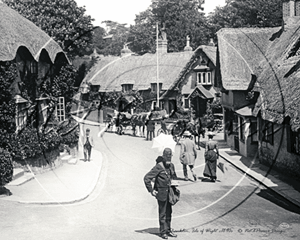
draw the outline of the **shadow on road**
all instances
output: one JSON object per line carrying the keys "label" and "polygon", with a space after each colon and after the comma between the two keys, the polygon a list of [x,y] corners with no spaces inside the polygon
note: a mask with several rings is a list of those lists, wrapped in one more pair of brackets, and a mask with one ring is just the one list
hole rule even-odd
{"label": "shadow on road", "polygon": [[262,189],[257,195],[275,204],[280,207],[285,209],[291,212],[298,214],[300,214],[300,208],[294,204],[285,199],[284,198],[273,191],[268,189]]}
{"label": "shadow on road", "polygon": [[146,228],[148,229],[136,230],[135,231],[135,232],[145,234],[150,234],[158,236],[160,235],[159,230],[159,228]]}

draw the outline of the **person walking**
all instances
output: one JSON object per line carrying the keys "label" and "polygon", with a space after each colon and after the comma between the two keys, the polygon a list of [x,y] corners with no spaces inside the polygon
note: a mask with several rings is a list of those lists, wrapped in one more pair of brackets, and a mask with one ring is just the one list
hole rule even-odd
{"label": "person walking", "polygon": [[[172,210],[172,206],[169,200],[169,193],[171,185],[171,181],[177,179],[177,177],[173,163],[171,162],[172,156],[172,150],[169,148],[165,148],[162,156],[159,156],[156,160],[156,164],[144,177],[144,182],[147,189],[149,193],[157,199],[159,212],[159,216],[160,236],[164,239],[168,239],[168,236],[173,237],[177,237],[177,235],[172,232],[171,227]],[[155,178],[154,186],[152,187],[151,181]]]}
{"label": "person walking", "polygon": [[210,132],[207,133],[208,137],[208,141],[206,143],[204,157],[205,155],[205,166],[203,174],[206,177],[211,178],[209,179],[213,182],[215,182],[217,178],[216,174],[217,166],[217,161],[219,154],[218,148],[218,144],[217,142],[213,140],[214,133]]}
{"label": "person walking", "polygon": [[93,138],[90,134],[90,130],[91,129],[87,128],[85,133],[82,139],[83,148],[84,152],[84,161],[90,161],[92,147],[94,146],[94,142]]}
{"label": "person walking", "polygon": [[152,119],[152,113],[151,113],[148,118],[149,118],[149,119],[146,124],[147,128],[147,136],[146,140],[148,140],[152,141],[153,140],[151,139],[155,137],[154,133],[155,127],[155,123]]}
{"label": "person walking", "polygon": [[187,167],[188,165],[192,174],[195,182],[196,180],[197,182],[197,177],[193,170],[196,158],[197,158],[197,155],[196,146],[193,140],[192,139],[192,135],[189,131],[185,131],[183,135],[184,139],[182,143],[181,141],[180,161],[181,162],[183,166],[183,170],[184,176],[185,181],[188,181],[188,174]]}

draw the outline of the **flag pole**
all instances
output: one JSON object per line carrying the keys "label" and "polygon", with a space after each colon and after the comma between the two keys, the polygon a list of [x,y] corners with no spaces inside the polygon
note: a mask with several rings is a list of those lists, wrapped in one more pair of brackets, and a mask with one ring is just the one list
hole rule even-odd
{"label": "flag pole", "polygon": [[158,53],[159,55],[158,50],[158,22],[156,22],[156,47],[157,63],[157,101],[156,105],[158,109],[159,107],[159,62]]}

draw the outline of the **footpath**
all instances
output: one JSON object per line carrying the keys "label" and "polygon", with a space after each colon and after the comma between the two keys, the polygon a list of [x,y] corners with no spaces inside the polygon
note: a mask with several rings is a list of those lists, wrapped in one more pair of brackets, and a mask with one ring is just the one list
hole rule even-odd
{"label": "footpath", "polygon": [[25,172],[14,171],[14,180],[5,186],[12,194],[11,196],[0,195],[0,200],[14,201],[26,204],[41,204],[45,205],[56,204],[69,204],[81,201],[87,198],[93,191],[97,184],[101,171],[103,160],[103,155],[98,151],[92,148],[91,161],[87,162],[83,162],[83,151],[79,148],[77,157],[73,157],[70,155],[65,153],[61,155],[62,165],[41,174],[37,174],[35,175],[29,172],[23,173]]}
{"label": "footpath", "polygon": [[[42,174],[33,175],[29,173],[18,176],[17,170],[15,173],[15,180],[5,186],[13,194],[9,196],[4,195],[0,195],[0,200],[15,201],[20,203],[35,204],[68,204],[78,202],[84,200],[92,193],[96,186],[101,173],[101,169],[103,161],[102,153],[94,149],[92,151],[92,158],[90,162],[86,162],[82,161],[83,158],[82,149],[79,148],[79,153],[76,159],[66,155],[61,156],[63,164],[57,168]],[[223,139],[223,134],[219,133],[213,138],[219,142],[219,152],[221,157],[237,169],[255,180],[268,189],[273,191],[283,197],[296,206],[300,207],[300,184],[293,179],[259,163],[258,159],[250,158],[246,158],[242,156],[237,152],[229,148]],[[200,142],[203,148],[206,139]]]}
{"label": "footpath", "polygon": [[[223,133],[219,133],[214,136],[214,140],[218,141],[219,150],[219,154],[221,158],[222,158],[232,165],[241,172],[246,173],[250,177],[258,182],[263,186],[281,196],[287,200],[294,205],[300,207],[300,182],[273,169],[260,163],[258,158],[253,157],[253,158],[243,156],[236,151],[229,148],[226,143],[223,139]],[[200,142],[203,148],[205,145],[205,140]]]}

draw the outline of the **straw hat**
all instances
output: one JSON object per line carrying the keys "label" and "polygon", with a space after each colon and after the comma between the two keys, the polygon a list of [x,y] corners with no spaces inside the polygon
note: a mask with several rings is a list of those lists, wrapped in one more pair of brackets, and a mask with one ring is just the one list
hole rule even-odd
{"label": "straw hat", "polygon": [[214,133],[210,131],[207,133],[207,136],[215,136],[215,133]]}
{"label": "straw hat", "polygon": [[183,134],[183,136],[187,136],[190,137],[191,135],[192,134],[188,131],[185,131]]}

